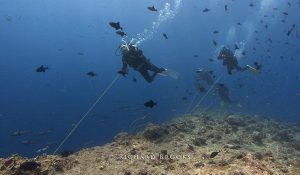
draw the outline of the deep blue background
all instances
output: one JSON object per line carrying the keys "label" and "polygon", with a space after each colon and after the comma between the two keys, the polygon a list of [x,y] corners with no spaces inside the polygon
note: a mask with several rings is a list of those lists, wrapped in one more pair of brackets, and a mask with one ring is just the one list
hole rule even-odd
{"label": "deep blue background", "polygon": [[[178,81],[165,77],[159,77],[151,84],[146,83],[139,74],[130,69],[129,77],[119,79],[101,102],[82,124],[62,149],[78,149],[84,146],[104,144],[110,141],[116,133],[123,131],[134,131],[141,128],[148,121],[159,123],[183,114],[192,98],[186,91],[196,92],[194,85],[195,69],[199,67],[214,71],[217,76],[225,74],[221,81],[230,87],[232,98],[242,102],[243,108],[220,107],[218,98],[211,95],[203,102],[202,108],[212,104],[214,108],[246,112],[294,122],[299,121],[300,107],[300,97],[295,94],[300,93],[299,82],[299,39],[295,36],[299,29],[300,5],[294,0],[290,0],[291,6],[285,1],[269,0],[251,1],[255,6],[249,7],[250,1],[209,0],[182,0],[179,10],[174,18],[164,21],[152,38],[138,45],[154,64],[176,70],[181,74]],[[0,0],[0,144],[0,156],[7,156],[13,153],[17,153],[28,156],[36,155],[36,150],[44,147],[49,142],[59,143],[63,138],[115,76],[121,65],[121,57],[114,54],[121,41],[120,36],[116,35],[114,29],[107,24],[111,21],[120,21],[128,36],[128,40],[147,29],[151,28],[152,22],[156,21],[159,13],[148,11],[146,7],[154,5],[159,9],[163,8],[168,1],[173,9],[175,1],[105,0],[79,0],[75,1],[61,0],[48,1],[44,0]],[[254,75],[248,72],[227,75],[225,67],[215,58],[221,44],[228,45],[233,49],[233,43],[245,43],[246,56],[239,59],[241,65],[252,64],[255,60],[264,65],[261,75]],[[144,108],[143,103],[151,98],[159,104],[153,109]],[[50,67],[46,73],[36,73],[35,69],[42,64]],[[31,131],[27,134],[19,137],[10,136],[16,130]],[[142,121],[138,121],[134,128],[129,128],[131,123],[147,113],[151,114]],[[38,132],[52,128],[52,133],[46,136],[40,136]],[[291,36],[285,35],[293,24],[297,25]],[[85,74],[90,71],[95,71],[98,75],[93,78]],[[20,144],[24,140],[29,140],[34,143],[30,145]],[[161,33],[167,33],[169,40],[164,39]],[[218,48],[211,43],[213,39],[217,41]],[[205,8],[211,9],[208,13],[201,12]],[[57,144],[46,152],[52,153]],[[132,82],[132,76],[138,79],[137,83]],[[228,12],[224,11],[224,4],[228,5]],[[218,30],[220,34],[213,34],[213,30]],[[181,97],[188,97],[188,101],[183,101]],[[272,38],[273,42],[268,42],[266,38]],[[239,83],[244,84],[243,88],[239,88]],[[209,62],[208,58],[213,58],[214,62]],[[289,12],[287,17],[282,12]],[[235,25],[241,21],[242,26]],[[267,22],[268,29],[263,28]],[[193,58],[196,53],[199,58]],[[285,23],[280,21],[285,18]],[[253,46],[257,49],[254,53]],[[284,60],[279,59],[284,55]]]}

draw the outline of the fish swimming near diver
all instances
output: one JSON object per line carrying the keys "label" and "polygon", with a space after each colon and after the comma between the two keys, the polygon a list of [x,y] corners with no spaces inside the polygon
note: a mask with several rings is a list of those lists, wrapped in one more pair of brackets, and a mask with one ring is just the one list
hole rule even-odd
{"label": "fish swimming near diver", "polygon": [[93,77],[97,75],[97,74],[92,71],[90,72],[88,72],[87,75]]}
{"label": "fish swimming near diver", "polygon": [[203,93],[207,91],[206,90],[202,85],[198,83],[196,86],[196,87],[198,90],[198,91]]}
{"label": "fish swimming near diver", "polygon": [[47,72],[45,71],[49,68],[44,66],[44,65],[39,66],[36,70],[36,72]]}
{"label": "fish swimming near diver", "polygon": [[134,76],[133,78],[133,82],[135,82],[136,84],[137,80]]}
{"label": "fish swimming near diver", "polygon": [[163,32],[163,37],[166,39],[168,39],[168,36],[164,33]]}
{"label": "fish swimming near diver", "polygon": [[26,134],[30,132],[26,131],[23,131],[20,130],[16,131],[10,135],[14,136],[21,136]]}
{"label": "fish swimming near diver", "polygon": [[218,83],[217,86],[217,88],[218,94],[222,101],[229,104],[234,104],[238,106],[240,106],[239,102],[235,101],[232,100],[229,95],[229,89],[223,84],[222,83]]}
{"label": "fish swimming near diver", "polygon": [[148,10],[153,11],[159,11],[153,6],[149,7],[147,7]]}
{"label": "fish swimming near diver", "polygon": [[217,43],[214,39],[213,42],[214,46],[217,46]]}
{"label": "fish swimming near diver", "polygon": [[219,32],[220,31],[217,30],[213,31],[213,34],[218,34]]}
{"label": "fish swimming near diver", "polygon": [[295,28],[296,26],[294,23],[291,28],[288,30],[287,35],[287,36],[291,36],[290,35]]}
{"label": "fish swimming near diver", "polygon": [[236,43],[234,44],[235,50],[239,50],[239,48],[237,44]]}
{"label": "fish swimming near diver", "polygon": [[40,135],[46,135],[52,133],[53,130],[51,129],[47,129],[49,130],[40,131],[39,134]]}
{"label": "fish swimming near diver", "polygon": [[265,24],[264,28],[265,27],[267,30],[268,28],[268,24]]}
{"label": "fish swimming near diver", "polygon": [[37,150],[36,153],[41,153],[47,151],[50,147],[48,145],[45,147]]}
{"label": "fish swimming near diver", "polygon": [[283,12],[281,13],[287,16],[289,14],[287,12]]}
{"label": "fish swimming near diver", "polygon": [[121,31],[117,31],[116,34],[121,35],[119,36],[123,37],[127,35],[125,32]]}
{"label": "fish swimming near diver", "polygon": [[208,85],[212,85],[213,83],[214,82],[212,77],[209,71],[205,71],[205,70],[199,68],[199,70],[198,68],[196,72],[197,74],[197,80],[201,80],[205,81]]}
{"label": "fish swimming near diver", "polygon": [[24,140],[20,142],[25,145],[29,145],[33,143],[32,141],[28,140]]}
{"label": "fish swimming near diver", "polygon": [[157,104],[152,100],[150,100],[144,103],[145,108],[146,107],[152,108]]}
{"label": "fish swimming near diver", "polygon": [[262,67],[262,64],[257,63],[259,62],[254,62],[255,69],[259,71]]}
{"label": "fish swimming near diver", "polygon": [[122,30],[124,29],[120,26],[120,22],[109,22],[109,25],[114,28],[116,29],[114,30]]}
{"label": "fish swimming near diver", "polygon": [[211,10],[207,8],[206,8],[201,11],[203,12],[209,12]]}

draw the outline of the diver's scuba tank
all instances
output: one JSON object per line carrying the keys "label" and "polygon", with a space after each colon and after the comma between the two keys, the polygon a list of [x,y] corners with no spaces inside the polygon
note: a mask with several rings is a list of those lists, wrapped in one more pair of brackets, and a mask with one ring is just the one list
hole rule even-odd
{"label": "diver's scuba tank", "polygon": [[123,54],[122,53],[125,51],[129,51],[130,50],[130,46],[134,46],[136,45],[132,44],[134,42],[133,38],[130,42],[127,42],[123,37],[121,41],[122,42],[117,48],[115,52],[115,55],[119,56]]}

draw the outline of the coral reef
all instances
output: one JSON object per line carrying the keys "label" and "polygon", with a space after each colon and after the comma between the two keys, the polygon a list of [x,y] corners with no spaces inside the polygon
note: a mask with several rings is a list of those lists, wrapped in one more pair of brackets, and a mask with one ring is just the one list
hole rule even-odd
{"label": "coral reef", "polygon": [[6,158],[0,159],[0,174],[6,175],[7,174],[17,175],[22,174],[39,175],[54,174],[77,175],[77,174],[104,175],[279,175],[283,174],[290,175],[295,175],[300,174],[300,129],[299,125],[279,122],[261,117],[243,114],[227,114],[223,112],[214,111],[182,116],[162,125],[150,124],[142,131],[132,135],[124,132],[116,135],[113,142],[105,145],[91,148],[86,148],[75,153],[68,151],[61,155],[43,155],[30,159],[21,157],[16,155]]}

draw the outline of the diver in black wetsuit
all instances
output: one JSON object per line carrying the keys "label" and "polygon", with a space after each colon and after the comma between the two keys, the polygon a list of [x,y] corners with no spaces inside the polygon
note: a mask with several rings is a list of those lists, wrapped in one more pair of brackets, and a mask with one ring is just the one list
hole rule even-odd
{"label": "diver in black wetsuit", "polygon": [[[151,63],[150,64],[150,60],[146,58],[143,54],[142,50],[131,44],[127,45],[121,45],[120,47],[122,54],[122,58],[123,66],[121,70],[117,73],[124,75],[122,76],[126,76],[128,73],[128,69],[127,67],[128,65],[133,68],[141,74],[148,83],[152,82],[157,74],[162,72],[166,70],[163,68],[159,68]],[[153,73],[151,76],[150,73],[147,71],[152,71]]]}
{"label": "diver in black wetsuit", "polygon": [[232,75],[232,70],[236,69],[238,71],[242,72],[249,69],[249,65],[248,65],[244,68],[240,67],[238,63],[238,61],[236,57],[233,53],[229,48],[223,47],[219,54],[218,59],[223,60],[223,65],[227,66],[227,70],[228,74]]}
{"label": "diver in black wetsuit", "polygon": [[239,107],[242,107],[242,105],[237,101],[231,99],[229,95],[229,93],[230,93],[228,88],[223,84],[222,83],[218,83],[216,86],[216,90],[217,90],[219,96],[224,103],[229,103],[227,104],[235,105]]}
{"label": "diver in black wetsuit", "polygon": [[217,89],[219,96],[221,99],[223,101],[230,104],[237,102],[232,100],[231,99],[229,96],[229,90],[224,84],[220,83],[217,84]]}
{"label": "diver in black wetsuit", "polygon": [[196,71],[197,75],[197,82],[198,80],[202,80],[205,81],[208,85],[212,86],[210,85],[213,85],[214,81],[212,76],[210,75],[214,72],[212,71],[207,71],[200,68],[199,67]]}

